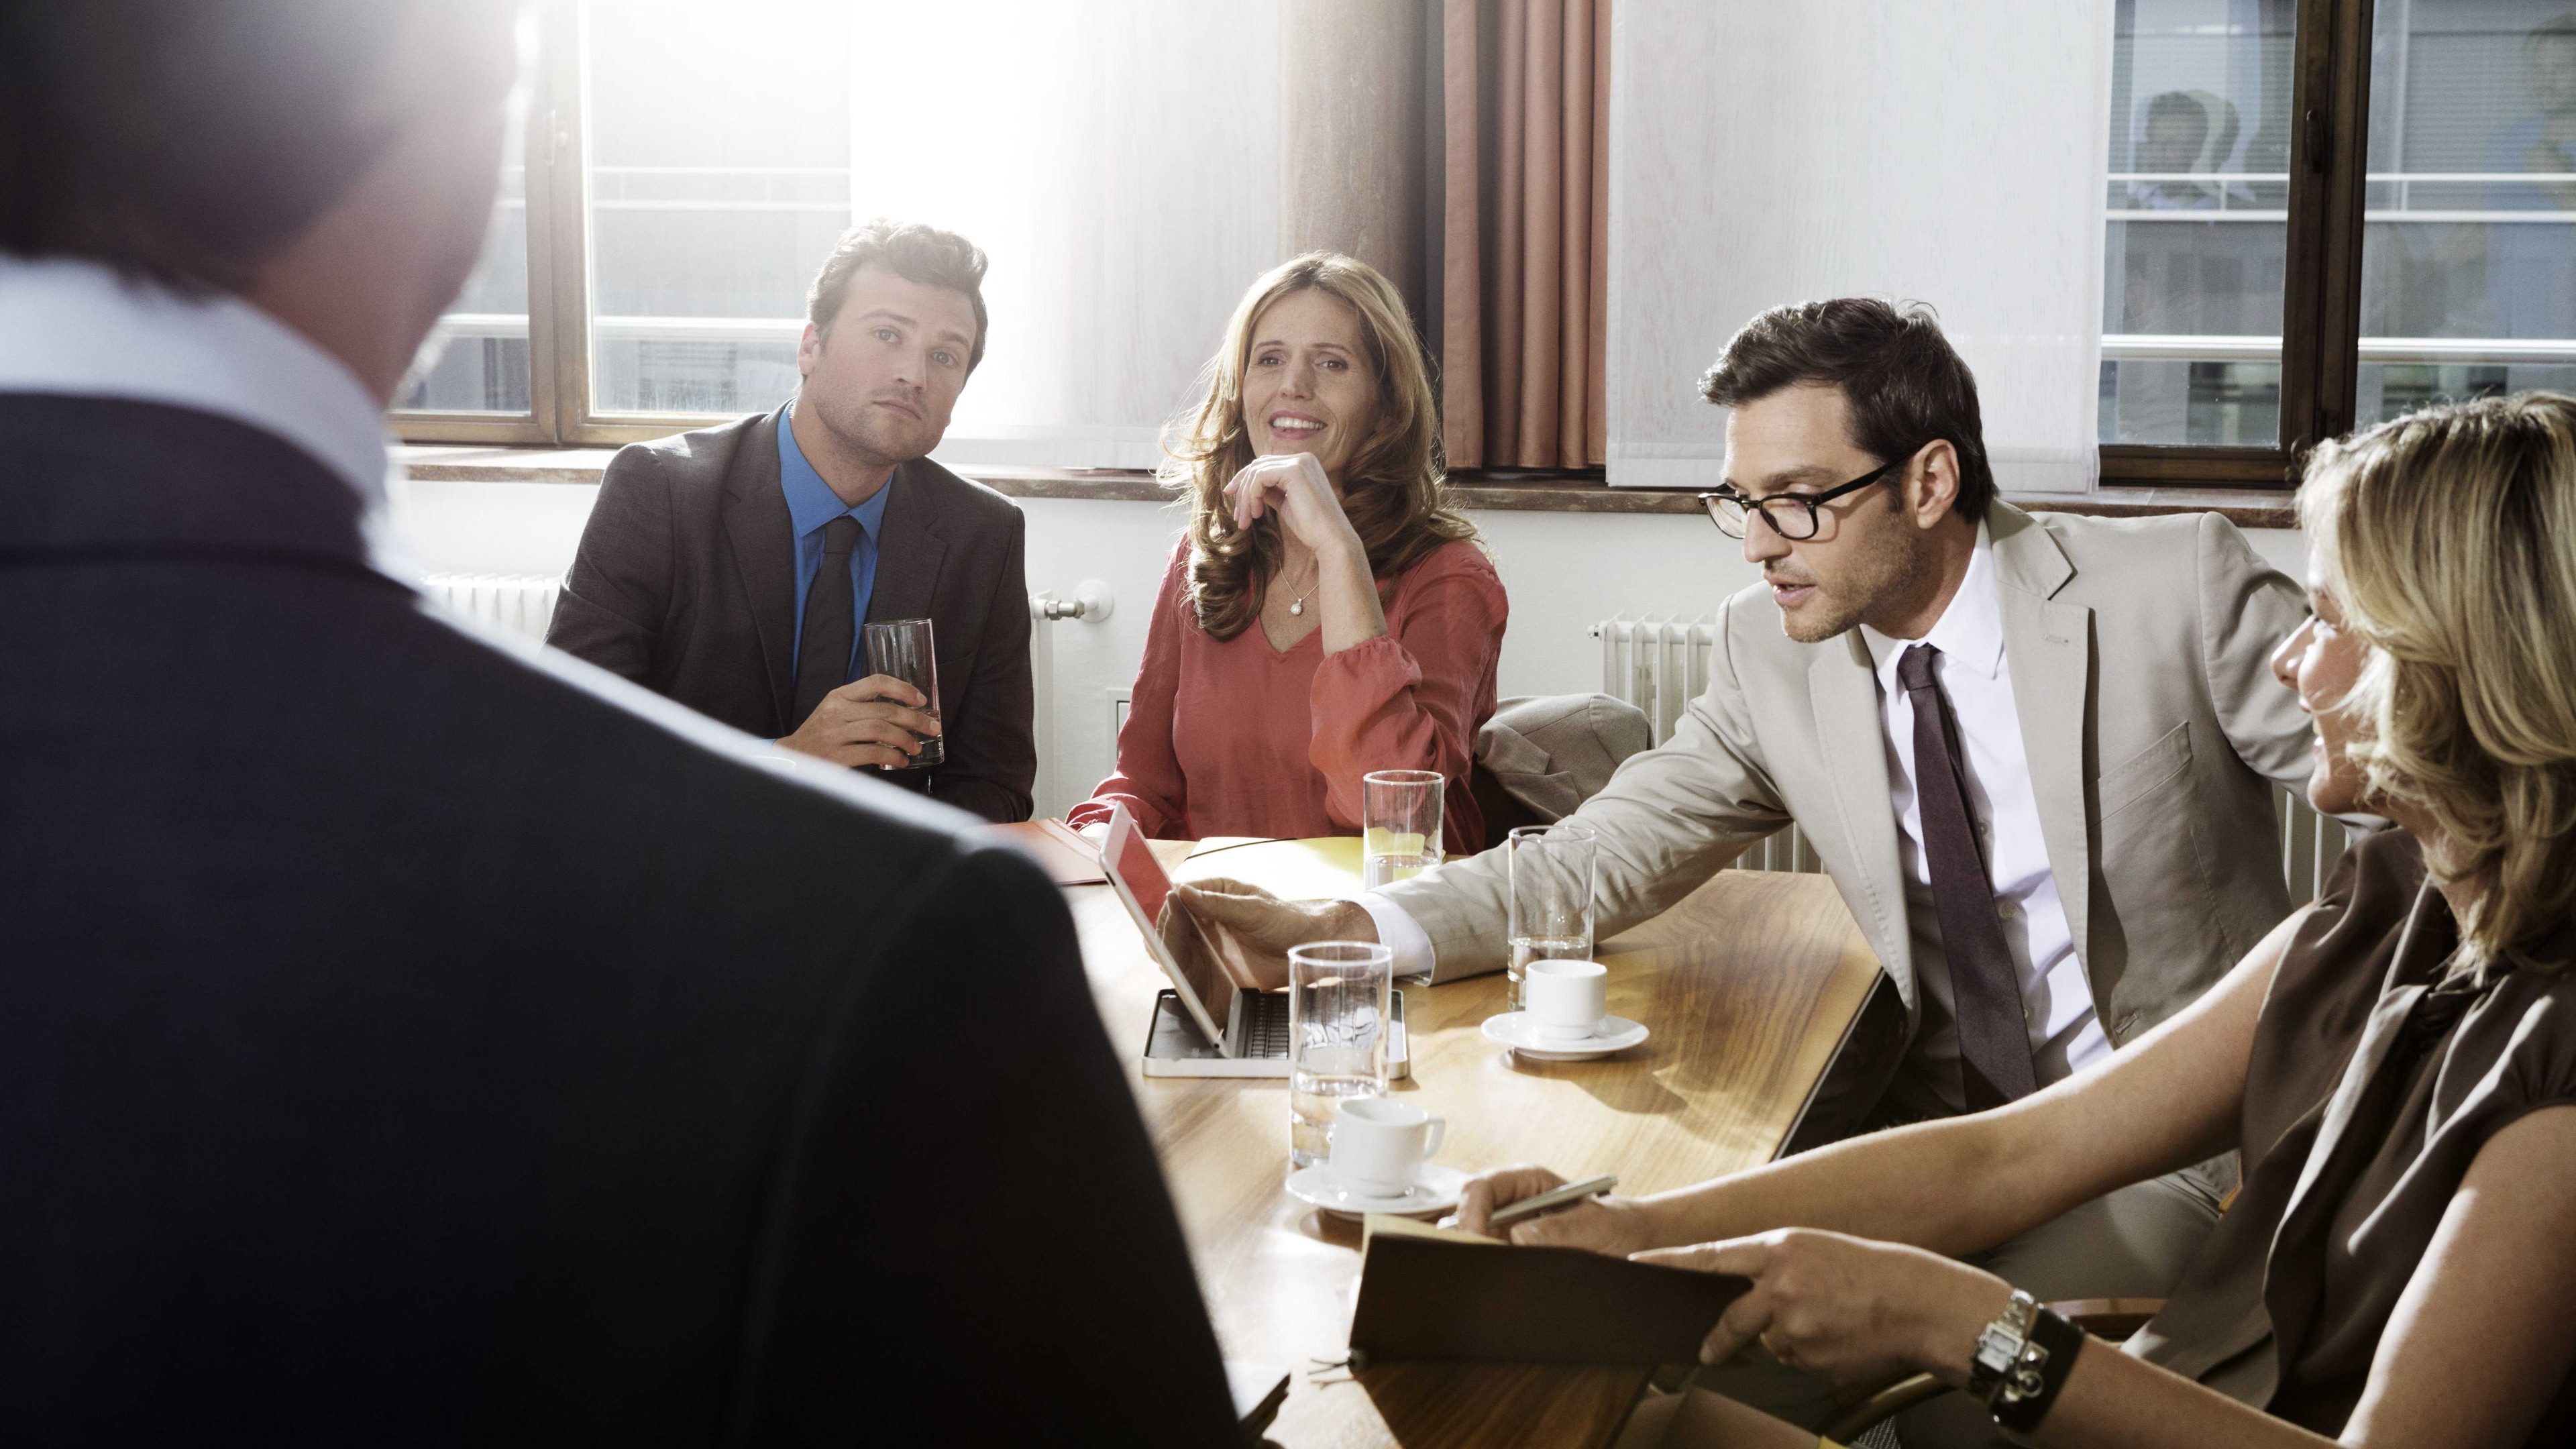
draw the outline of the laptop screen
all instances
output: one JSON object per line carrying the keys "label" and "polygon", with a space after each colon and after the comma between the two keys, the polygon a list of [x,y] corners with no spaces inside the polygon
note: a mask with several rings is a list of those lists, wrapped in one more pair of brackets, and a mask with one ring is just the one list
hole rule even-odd
{"label": "laptop screen", "polygon": [[[1109,843],[1115,847],[1115,859],[1104,858],[1104,867],[1116,874],[1148,921],[1158,926],[1163,920],[1171,885],[1143,833],[1129,825],[1124,829],[1113,827]],[[1234,992],[1233,983],[1204,952],[1174,953],[1157,938],[1156,945],[1168,971],[1176,976],[1176,982],[1195,995],[1206,1014],[1221,1031],[1226,1026]]]}

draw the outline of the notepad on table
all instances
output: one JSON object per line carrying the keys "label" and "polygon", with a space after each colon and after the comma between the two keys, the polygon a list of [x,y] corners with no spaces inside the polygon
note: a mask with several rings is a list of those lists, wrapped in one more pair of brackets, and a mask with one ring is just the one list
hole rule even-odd
{"label": "notepad on table", "polygon": [[1349,1340],[1353,1353],[1370,1357],[1651,1365],[1695,1362],[1701,1342],[1731,1301],[1751,1286],[1746,1278],[1637,1263],[1573,1248],[1523,1247],[1401,1218],[1367,1217],[1361,1283]]}

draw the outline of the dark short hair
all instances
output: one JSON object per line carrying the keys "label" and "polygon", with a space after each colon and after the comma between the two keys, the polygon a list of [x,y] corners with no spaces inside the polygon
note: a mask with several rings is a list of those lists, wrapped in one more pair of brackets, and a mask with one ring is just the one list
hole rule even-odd
{"label": "dark short hair", "polygon": [[989,319],[980,287],[988,266],[985,252],[960,235],[921,224],[877,218],[850,229],[839,240],[812,282],[808,299],[809,320],[818,328],[827,330],[840,310],[850,279],[865,266],[879,265],[914,283],[958,291],[970,301],[975,327],[968,365],[970,374],[984,356]]}
{"label": "dark short hair", "polygon": [[1847,399],[1854,445],[1883,461],[1894,462],[1937,440],[1950,442],[1958,457],[1959,489],[1954,508],[1970,521],[1982,520],[1996,491],[1983,437],[1974,376],[1945,339],[1931,308],[1919,303],[1892,304],[1873,298],[1840,298],[1775,307],[1758,315],[1730,340],[1717,362],[1701,379],[1702,394],[1713,404],[1736,408],[1800,384],[1836,385]]}
{"label": "dark short hair", "polygon": [[[399,120],[382,106],[385,76],[399,65],[416,18],[445,27],[494,26],[504,51],[517,6],[498,0],[81,0],[0,6],[0,252],[89,258],[190,292],[243,290],[272,255],[329,211],[396,138]],[[485,82],[508,85],[507,71]]]}

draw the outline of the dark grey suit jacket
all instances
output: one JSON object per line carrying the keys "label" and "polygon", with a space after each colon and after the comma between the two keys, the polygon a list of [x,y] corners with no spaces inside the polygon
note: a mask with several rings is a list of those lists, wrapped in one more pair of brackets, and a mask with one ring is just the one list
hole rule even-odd
{"label": "dark grey suit jacket", "polygon": [[[793,527],[782,489],[776,437],[785,410],[624,448],[608,468],[547,637],[549,643],[748,733],[774,739],[794,731],[795,568]],[[1008,500],[923,458],[898,468],[882,524],[870,619],[933,618],[947,762],[884,777],[994,821],[1026,820],[1031,814],[1035,759],[1023,516]]]}
{"label": "dark grey suit jacket", "polygon": [[20,1444],[706,1444],[960,1441],[1220,1446],[1235,1441],[1223,1371],[1152,1151],[1091,1000],[1062,898],[1031,863],[959,833],[969,818],[857,775],[781,777],[738,735],[561,654],[484,643],[364,565],[354,492],[293,446],[220,418],[148,404],[0,395],[0,1027],[0,1437]]}

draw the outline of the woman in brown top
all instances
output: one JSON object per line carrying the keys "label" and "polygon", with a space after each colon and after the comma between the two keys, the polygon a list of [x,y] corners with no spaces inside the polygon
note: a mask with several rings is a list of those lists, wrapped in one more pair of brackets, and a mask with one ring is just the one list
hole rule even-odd
{"label": "woman in brown top", "polygon": [[[1573,1244],[1752,1279],[1708,1337],[1702,1357],[1716,1363],[1758,1343],[1779,1361],[1843,1384],[1921,1370],[1969,1387],[1983,1332],[2001,1320],[1992,1344],[2056,1343],[2048,1361],[1988,1398],[2049,1445],[2554,1445],[2576,1433],[2576,1130],[2576,752],[2576,399],[2527,395],[2432,409],[2318,450],[2301,495],[2314,617],[2277,651],[2275,672],[2313,714],[2319,738],[2309,798],[2320,811],[2381,813],[2397,826],[2352,848],[2323,899],[2286,920],[2208,995],[2108,1062],[2003,1109],[1875,1135],[1669,1194],[1601,1200],[1512,1228],[1517,1242]],[[2111,1190],[2235,1149],[2243,1152],[2244,1186],[2163,1312],[2120,1352],[2023,1315],[2009,1284],[1957,1260]],[[1556,1184],[1554,1173],[1523,1167],[1471,1183],[1460,1221],[1480,1230],[1492,1208]]]}

